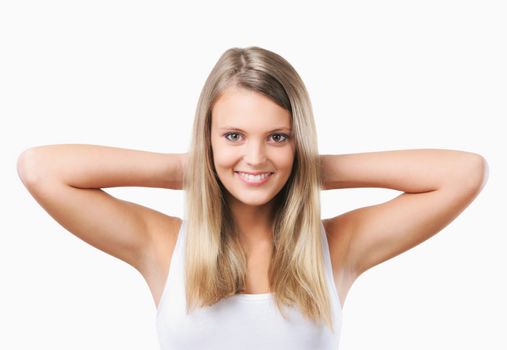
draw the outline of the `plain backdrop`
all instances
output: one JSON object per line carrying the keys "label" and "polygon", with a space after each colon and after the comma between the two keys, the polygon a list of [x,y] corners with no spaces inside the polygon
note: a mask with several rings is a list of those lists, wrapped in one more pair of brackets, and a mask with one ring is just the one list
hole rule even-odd
{"label": "plain backdrop", "polygon": [[[62,227],[39,206],[20,181],[16,169],[17,156],[27,148],[42,144],[85,143],[169,153],[187,152],[197,99],[206,78],[221,54],[230,47],[259,46],[279,53],[293,65],[304,81],[311,97],[318,133],[319,153],[335,154],[418,148],[439,148],[471,151],[483,155],[489,163],[489,181],[480,195],[460,216],[430,240],[365,272],[352,286],[344,306],[341,350],[390,349],[506,349],[507,308],[505,203],[507,170],[505,159],[507,99],[507,13],[504,1],[345,1],[337,2],[265,1],[245,2],[229,1],[15,1],[0,1],[0,38],[1,194],[2,232],[0,236],[0,349],[157,349],[154,301],[142,276],[129,265],[83,242]],[[330,217],[360,207],[384,202],[398,195],[397,191],[375,188],[322,191],[322,217]],[[111,194],[182,218],[182,191],[138,187],[106,188]]]}

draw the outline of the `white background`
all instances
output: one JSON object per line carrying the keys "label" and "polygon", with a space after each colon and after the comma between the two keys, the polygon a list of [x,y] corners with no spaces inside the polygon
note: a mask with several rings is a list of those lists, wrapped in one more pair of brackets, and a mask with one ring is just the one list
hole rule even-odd
{"label": "white background", "polygon": [[[260,46],[278,53],[290,62],[303,78],[311,97],[318,130],[320,154],[349,153],[416,148],[440,148],[464,150],[481,154],[489,161],[489,181],[481,194],[457,219],[428,241],[366,272],[353,284],[345,304],[341,349],[506,349],[507,304],[505,203],[507,170],[504,153],[507,129],[501,124],[507,113],[507,13],[504,1],[358,1],[336,2],[257,1],[245,3],[236,1],[182,2],[140,1],[1,1],[0,5],[0,46],[1,184],[2,232],[0,239],[1,296],[0,301],[0,349],[157,349],[154,302],[142,276],[129,265],[81,241],[57,223],[34,200],[18,178],[15,160],[24,149],[41,144],[88,143],[160,152],[176,153],[187,152],[197,99],[206,78],[219,56],[230,47]],[[322,191],[323,217],[330,217],[352,209],[389,200],[400,193],[391,190],[367,188]],[[183,194],[179,191],[132,187],[106,189],[111,194],[182,218]]]}

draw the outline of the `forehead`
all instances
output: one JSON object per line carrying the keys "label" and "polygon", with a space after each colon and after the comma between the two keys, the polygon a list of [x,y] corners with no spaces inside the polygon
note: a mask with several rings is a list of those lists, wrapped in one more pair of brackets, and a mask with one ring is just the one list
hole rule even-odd
{"label": "forehead", "polygon": [[257,130],[261,130],[265,128],[291,128],[291,123],[290,112],[279,106],[269,98],[257,92],[241,88],[231,87],[224,91],[220,97],[215,103],[212,110],[212,128],[222,128],[226,127]]}

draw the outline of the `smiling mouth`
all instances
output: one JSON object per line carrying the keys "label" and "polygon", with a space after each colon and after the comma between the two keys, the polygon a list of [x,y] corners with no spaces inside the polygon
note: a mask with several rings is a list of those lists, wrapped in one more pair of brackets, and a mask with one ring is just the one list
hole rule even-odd
{"label": "smiling mouth", "polygon": [[250,184],[262,184],[266,182],[274,173],[270,172],[262,173],[264,174],[255,175],[251,175],[246,173],[235,171],[243,182]]}
{"label": "smiling mouth", "polygon": [[237,171],[233,171],[236,173],[241,173],[249,175],[255,175],[268,174],[272,174],[273,172],[266,171],[264,172],[249,172]]}
{"label": "smiling mouth", "polygon": [[255,178],[269,176],[273,174],[273,172],[266,172],[255,174],[248,173],[246,172],[236,171],[234,172],[240,175],[244,176],[257,177]]}

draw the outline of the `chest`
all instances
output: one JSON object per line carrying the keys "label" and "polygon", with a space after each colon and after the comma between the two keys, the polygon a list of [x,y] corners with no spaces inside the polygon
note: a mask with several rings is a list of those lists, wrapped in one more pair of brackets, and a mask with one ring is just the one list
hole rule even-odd
{"label": "chest", "polygon": [[242,293],[251,294],[270,293],[268,274],[271,252],[269,251],[263,252],[251,253],[248,259],[247,266],[246,286]]}

